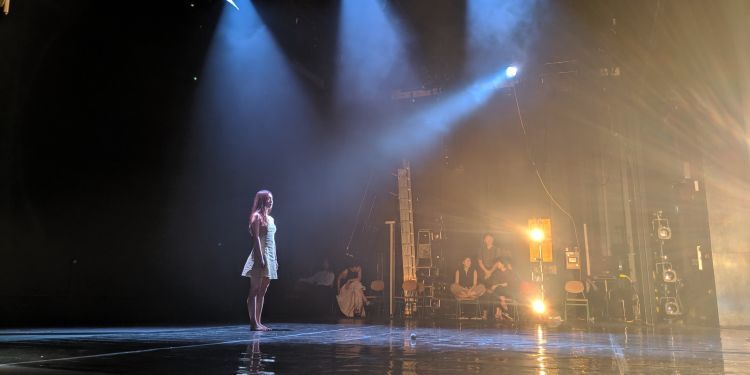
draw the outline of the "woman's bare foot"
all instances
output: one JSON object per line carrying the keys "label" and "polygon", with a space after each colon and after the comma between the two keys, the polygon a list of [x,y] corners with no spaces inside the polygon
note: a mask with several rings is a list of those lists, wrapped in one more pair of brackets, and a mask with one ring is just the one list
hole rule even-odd
{"label": "woman's bare foot", "polygon": [[272,330],[268,327],[264,325],[260,324],[258,324],[255,328],[256,331],[269,331]]}

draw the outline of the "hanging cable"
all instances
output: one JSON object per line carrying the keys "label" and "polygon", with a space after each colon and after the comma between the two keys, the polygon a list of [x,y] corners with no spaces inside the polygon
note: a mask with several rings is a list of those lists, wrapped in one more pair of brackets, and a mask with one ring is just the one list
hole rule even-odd
{"label": "hanging cable", "polygon": [[547,196],[554,205],[569,218],[573,226],[576,243],[576,245],[580,250],[580,246],[576,223],[574,218],[553,196],[546,185],[531,154],[526,127],[523,118],[516,90],[515,83],[512,86],[515,103],[520,124],[523,132],[527,154],[527,156],[534,170],[539,182]]}
{"label": "hanging cable", "polygon": [[356,214],[355,221],[353,226],[352,231],[348,240],[345,248],[346,252],[345,254],[347,257],[354,258],[354,254],[350,253],[350,247],[352,243],[355,234],[359,226],[361,213],[364,202],[368,194],[373,175],[373,170],[371,169],[369,177],[362,197]]}

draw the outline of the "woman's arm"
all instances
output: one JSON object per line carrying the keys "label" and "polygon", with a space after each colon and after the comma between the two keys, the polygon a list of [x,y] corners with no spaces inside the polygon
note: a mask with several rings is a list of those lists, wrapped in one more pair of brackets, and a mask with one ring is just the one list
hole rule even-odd
{"label": "woman's arm", "polygon": [[455,279],[454,283],[457,284],[459,284],[460,277],[459,274],[460,276],[459,270],[456,270],[455,275]]}
{"label": "woman's arm", "polygon": [[262,247],[260,239],[260,219],[258,214],[254,213],[251,218],[250,229],[253,239],[254,243],[252,252],[256,263],[260,264],[261,268],[266,268],[266,266]]}
{"label": "woman's arm", "polygon": [[361,282],[362,278],[362,270],[361,266],[357,266],[356,269],[357,273],[357,277],[356,280],[360,282]]}
{"label": "woman's arm", "polygon": [[493,269],[489,269],[484,272],[484,280],[488,280],[492,275],[495,271],[494,267]]}
{"label": "woman's arm", "polygon": [[477,282],[478,274],[477,270],[475,268],[473,275],[473,287],[475,287],[477,286]]}
{"label": "woman's arm", "polygon": [[486,270],[482,257],[481,259],[481,255],[480,253],[480,257],[477,258],[477,262],[479,266],[479,269],[483,271],[485,273],[487,272],[487,268]]}
{"label": "woman's arm", "polygon": [[484,279],[487,279],[491,275],[494,270],[495,269],[491,268],[485,267],[484,261],[481,259],[479,259],[479,262],[480,268],[483,272]]}

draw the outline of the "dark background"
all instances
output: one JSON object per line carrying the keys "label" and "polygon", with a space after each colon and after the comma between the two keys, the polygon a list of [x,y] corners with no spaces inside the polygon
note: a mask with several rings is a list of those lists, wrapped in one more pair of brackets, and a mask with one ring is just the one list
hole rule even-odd
{"label": "dark background", "polygon": [[[535,163],[557,200],[573,214],[580,235],[584,221],[591,226],[596,271],[613,267],[626,251],[622,223],[612,222],[613,247],[602,250],[599,184],[616,181],[618,172],[604,180],[613,141],[623,123],[638,123],[648,130],[646,147],[654,152],[649,181],[649,208],[673,207],[684,159],[700,164],[701,152],[697,147],[699,125],[681,116],[669,94],[712,82],[691,47],[699,35],[725,69],[731,69],[731,48],[723,45],[720,32],[705,36],[721,17],[705,2],[667,1],[655,2],[539,2],[525,28],[518,31],[530,61],[517,93],[529,135],[523,137],[512,92],[503,88],[449,133],[419,135],[431,140],[431,146],[385,153],[370,142],[380,134],[400,132],[392,120],[441,101],[441,97],[402,103],[388,99],[393,88],[442,87],[446,96],[466,84],[465,5],[461,2],[388,1],[403,28],[413,34],[408,50],[419,82],[388,82],[377,104],[335,101],[338,1],[255,1],[257,11],[293,70],[309,106],[303,108],[285,92],[286,82],[247,89],[251,96],[231,99],[206,89],[210,49],[225,1],[159,1],[146,4],[81,1],[37,1],[14,1],[11,15],[0,19],[0,124],[2,128],[0,259],[0,323],[11,325],[167,323],[242,321],[247,283],[239,274],[248,250],[246,230],[248,209],[255,191],[266,187],[275,193],[281,280],[270,287],[268,308],[273,317],[297,315],[300,308],[283,302],[290,284],[328,256],[339,270],[351,253],[365,266],[367,279],[377,278],[377,256],[388,248],[384,220],[397,217],[394,172],[406,157],[413,167],[418,228],[445,229],[447,238],[439,244],[448,269],[465,253],[474,254],[485,231],[496,233],[500,243],[515,253],[521,273],[526,271],[527,243],[520,230],[531,216],[552,216],[555,251],[577,244],[570,220],[555,208],[541,188],[531,163]],[[697,237],[705,238],[705,205],[699,196],[691,217],[679,219]],[[620,65],[624,79],[615,82],[598,77],[599,68]],[[545,62],[574,61],[560,69]],[[612,17],[617,17],[617,33],[613,33]]]}

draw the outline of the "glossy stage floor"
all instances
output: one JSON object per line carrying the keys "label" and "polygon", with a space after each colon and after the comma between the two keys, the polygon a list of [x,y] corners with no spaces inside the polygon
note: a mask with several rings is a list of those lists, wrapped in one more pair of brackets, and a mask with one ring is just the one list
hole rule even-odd
{"label": "glossy stage floor", "polygon": [[534,373],[694,374],[750,373],[750,331],[738,330],[596,326],[585,329],[553,328],[533,324],[518,328],[499,327],[475,322],[445,324],[441,326],[415,326],[408,323],[388,325],[343,321],[332,324],[275,323],[271,332],[252,332],[245,326],[224,326],[145,328],[22,329],[0,330],[0,374],[71,374],[86,373],[181,374],[267,374],[350,373],[401,374]]}

